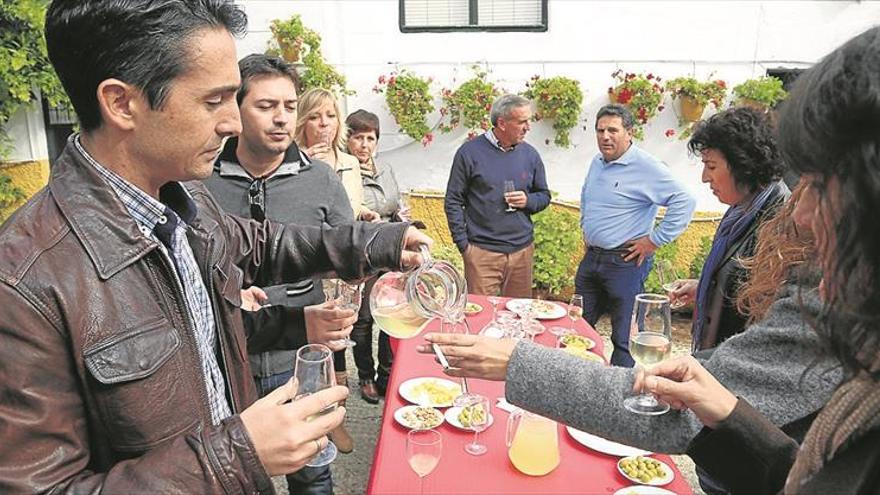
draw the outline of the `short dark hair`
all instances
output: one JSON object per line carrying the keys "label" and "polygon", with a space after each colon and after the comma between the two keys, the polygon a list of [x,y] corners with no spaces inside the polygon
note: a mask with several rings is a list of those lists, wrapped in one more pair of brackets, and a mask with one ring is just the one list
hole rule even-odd
{"label": "short dark hair", "polygon": [[692,153],[697,154],[707,149],[714,149],[721,153],[727,161],[731,173],[737,185],[751,193],[780,178],[785,168],[778,149],[772,122],[768,114],[748,107],[735,107],[723,111],[697,123],[687,146]]}
{"label": "short dark hair", "polygon": [[45,30],[49,57],[73,105],[83,129],[87,131],[99,128],[102,122],[96,94],[98,85],[107,78],[117,78],[142,90],[152,109],[161,109],[174,79],[187,71],[191,56],[187,43],[197,31],[204,28],[222,28],[237,36],[245,34],[248,20],[243,11],[229,0],[142,0],[134,3],[129,0],[54,0],[47,10]]}
{"label": "short dark hair", "polygon": [[599,109],[596,116],[596,123],[598,123],[599,119],[606,116],[616,116],[621,118],[622,124],[626,130],[631,130],[634,125],[634,118],[630,110],[626,106],[618,104],[607,104]]}
{"label": "short dark hair", "polygon": [[827,339],[833,352],[850,372],[867,371],[877,380],[880,373],[874,366],[877,350],[876,337],[880,320],[880,232],[876,229],[877,213],[880,207],[880,80],[877,70],[880,65],[880,27],[874,27],[846,42],[801,75],[795,82],[789,99],[781,104],[778,129],[781,154],[797,172],[816,176],[809,186],[820,194],[819,222],[813,222],[830,231],[824,236],[832,246],[827,246],[822,268],[826,304],[819,318],[820,333]]}
{"label": "short dark hair", "polygon": [[249,85],[250,81],[256,78],[266,76],[286,77],[290,79],[296,89],[298,94],[301,90],[299,77],[294,66],[288,63],[279,57],[270,56],[263,54],[256,53],[247,56],[239,61],[239,67],[241,79],[241,85],[236,95],[239,106],[249,90]]}
{"label": "short dark hair", "polygon": [[378,141],[380,133],[379,119],[376,114],[363,109],[359,109],[348,116],[345,122],[349,130],[349,136],[354,133],[367,132],[373,131]]}

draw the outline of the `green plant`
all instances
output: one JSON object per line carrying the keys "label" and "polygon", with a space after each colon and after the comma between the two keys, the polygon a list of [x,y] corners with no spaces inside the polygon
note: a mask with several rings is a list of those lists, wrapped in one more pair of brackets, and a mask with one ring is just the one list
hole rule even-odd
{"label": "green plant", "polygon": [[733,94],[740,100],[751,100],[767,108],[773,107],[777,103],[785,98],[789,95],[783,88],[783,83],[781,80],[771,76],[767,76],[748,80],[738,85],[733,88]]}
{"label": "green plant", "polygon": [[569,131],[578,124],[583,100],[583,95],[578,81],[561,76],[544,79],[535,74],[526,85],[527,89],[523,94],[526,98],[532,99],[536,105],[535,121],[545,118],[553,120],[553,128],[556,132],[554,143],[559,146],[565,148],[570,147]]}
{"label": "green plant", "polygon": [[269,42],[268,53],[282,56],[290,62],[302,61],[303,66],[300,75],[301,83],[304,90],[315,88],[324,88],[337,94],[350,95],[355,93],[346,88],[346,78],[331,65],[326,62],[321,51],[321,39],[320,34],[304,25],[299,14],[295,14],[286,20],[273,20],[269,26],[274,38]]}
{"label": "green plant", "polygon": [[561,293],[573,284],[575,274],[579,261],[579,245],[583,242],[579,217],[577,213],[563,208],[558,208],[552,205],[533,217],[534,223],[535,249],[534,260],[534,283],[536,287],[557,295]]}
{"label": "green plant", "polygon": [[635,121],[633,129],[633,136],[640,140],[644,138],[643,126],[660,111],[664,108],[662,104],[664,89],[660,83],[662,78],[649,74],[624,73],[621,69],[612,73],[612,77],[617,80],[617,85],[608,88],[609,98],[614,102],[627,106],[633,114]]}
{"label": "green plant", "polygon": [[21,108],[29,105],[36,100],[38,94],[47,99],[50,106],[57,107],[68,107],[69,101],[48,59],[43,31],[47,0],[18,0],[13,2],[0,2],[0,159],[6,157],[12,150],[11,143],[4,127],[10,118]]}
{"label": "green plant", "polygon": [[478,66],[473,66],[474,77],[464,82],[456,90],[443,89],[441,93],[443,104],[439,110],[442,117],[449,120],[440,124],[439,129],[445,133],[450,132],[460,125],[464,125],[468,132],[468,139],[472,139],[476,134],[476,129],[488,130],[491,124],[489,114],[494,99],[500,95],[500,90],[490,81],[486,80],[487,72],[480,70]]}
{"label": "green plant", "polygon": [[13,183],[10,177],[0,172],[0,223],[6,220],[7,215],[4,210],[26,198],[23,191]]}
{"label": "green plant", "polygon": [[399,72],[393,72],[388,76],[379,76],[378,83],[372,90],[377,93],[384,93],[387,107],[400,128],[405,134],[427,146],[432,142],[433,136],[426,122],[426,116],[435,109],[430,91],[431,78],[422,78],[407,70],[403,70]]}
{"label": "green plant", "polygon": [[699,249],[690,264],[690,277],[697,279],[700,277],[705,261],[711,249],[713,238],[712,236],[705,236],[700,239]]}
{"label": "green plant", "polygon": [[655,251],[652,269],[645,282],[645,292],[664,294],[667,292],[662,288],[656,268],[659,262],[668,262],[669,266],[673,266],[678,252],[678,245],[674,241],[660,247]]}

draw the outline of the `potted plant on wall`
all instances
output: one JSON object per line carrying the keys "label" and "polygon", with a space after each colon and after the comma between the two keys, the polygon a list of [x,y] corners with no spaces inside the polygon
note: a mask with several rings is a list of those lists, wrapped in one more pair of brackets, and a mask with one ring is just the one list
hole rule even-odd
{"label": "potted plant on wall", "polygon": [[273,20],[269,26],[274,38],[270,41],[269,53],[279,55],[290,63],[302,63],[299,72],[303,91],[314,87],[327,89],[335,93],[349,95],[355,93],[346,88],[346,78],[324,59],[321,49],[321,37],[317,32],[304,25],[300,15],[296,14],[286,20]]}
{"label": "potted plant on wall", "polygon": [[666,81],[666,89],[679,103],[679,118],[680,124],[691,123],[700,120],[707,105],[711,103],[715,108],[719,108],[725,99],[727,92],[727,83],[722,80],[713,80],[702,82],[692,77],[681,77]]}
{"label": "potted plant on wall", "polygon": [[733,93],[736,98],[734,106],[749,106],[762,111],[766,111],[774,106],[780,101],[786,98],[788,94],[783,88],[783,83],[780,79],[770,76],[766,76],[760,78],[747,80],[733,88]]}
{"label": "potted plant on wall", "polygon": [[536,75],[526,84],[527,90],[522,94],[535,102],[536,107],[535,120],[548,119],[553,120],[553,128],[556,132],[554,142],[558,146],[565,148],[570,146],[570,130],[578,124],[583,100],[583,93],[577,80],[561,76],[545,78]]}
{"label": "potted plant on wall", "polygon": [[379,76],[378,85],[372,89],[377,93],[384,93],[387,107],[400,128],[405,134],[427,146],[432,142],[433,136],[426,121],[426,116],[434,110],[433,97],[430,92],[431,79],[421,77],[407,70],[393,72],[387,76]]}
{"label": "potted plant on wall", "polygon": [[661,78],[650,73],[646,74],[638,73],[624,73],[621,69],[612,74],[618,83],[614,86],[608,88],[609,99],[614,103],[625,105],[630,109],[635,119],[635,124],[633,130],[633,136],[640,140],[644,138],[644,131],[643,126],[660,111],[664,108],[662,104],[664,89],[661,83]]}
{"label": "potted plant on wall", "polygon": [[488,73],[473,65],[474,77],[464,82],[454,90],[444,88],[441,93],[443,103],[439,110],[443,120],[438,128],[443,132],[447,134],[462,124],[468,131],[467,139],[471,139],[476,136],[479,130],[485,131],[489,129],[491,125],[489,113],[492,103],[501,92],[487,77]]}

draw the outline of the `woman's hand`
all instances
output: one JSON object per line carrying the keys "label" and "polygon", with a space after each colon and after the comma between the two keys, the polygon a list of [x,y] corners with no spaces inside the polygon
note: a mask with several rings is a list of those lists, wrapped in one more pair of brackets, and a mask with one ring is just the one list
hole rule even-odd
{"label": "woman's hand", "polygon": [[304,152],[309,158],[321,160],[330,163],[329,161],[331,150],[330,146],[324,142],[319,142],[303,150]]}
{"label": "woman's hand", "polygon": [[698,283],[698,280],[694,279],[681,279],[675,281],[673,284],[673,288],[668,294],[671,304],[681,306],[686,305],[695,301]]}
{"label": "woman's hand", "polygon": [[508,363],[516,345],[516,341],[512,339],[497,339],[474,335],[429,333],[424,338],[430,344],[417,346],[418,353],[433,354],[432,344],[438,344],[449,363],[450,368],[443,371],[448,375],[455,376],[473,377],[490,380],[503,381],[506,377]]}
{"label": "woman's hand", "polygon": [[379,222],[381,219],[380,215],[376,212],[365,208],[359,215],[359,220],[361,221],[373,223]]}
{"label": "woman's hand", "polygon": [[691,409],[704,425],[714,428],[729,416],[735,407],[738,399],[722,385],[693,357],[680,358],[664,361],[646,370],[638,370],[633,387],[635,393],[651,393],[658,399],[677,409]]}

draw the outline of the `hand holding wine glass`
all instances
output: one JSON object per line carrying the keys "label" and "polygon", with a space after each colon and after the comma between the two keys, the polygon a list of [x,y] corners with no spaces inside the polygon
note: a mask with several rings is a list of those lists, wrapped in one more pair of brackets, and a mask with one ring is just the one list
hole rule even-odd
{"label": "hand holding wine glass", "polygon": [[679,276],[672,262],[668,260],[656,260],[655,267],[658,278],[662,288],[670,299],[670,305],[671,309],[677,309],[682,307],[687,303],[682,299],[675,297],[676,292],[685,281],[679,279]]}
{"label": "hand holding wine glass", "polygon": [[[671,310],[668,297],[656,294],[640,294],[636,296],[631,323],[630,346],[630,352],[634,360],[644,368],[648,368],[662,361],[668,357],[671,351],[672,326],[671,321]],[[636,396],[627,398],[624,402],[624,407],[634,413],[646,415],[658,415],[669,411],[669,405],[657,401],[652,395],[643,393]]]}
{"label": "hand holding wine glass", "polygon": [[[297,401],[321,391],[336,385],[334,369],[331,350],[326,346],[319,344],[309,344],[297,349],[294,371],[294,377],[299,385],[293,401]],[[337,457],[337,448],[332,442],[328,442],[326,446],[306,465],[312,467],[324,466],[332,462]],[[314,421],[322,416],[333,412],[338,404],[334,402],[307,418],[306,421]]]}
{"label": "hand holding wine glass", "polygon": [[407,459],[410,466],[419,477],[420,494],[424,492],[424,478],[428,476],[438,465],[442,452],[443,439],[440,433],[434,430],[410,430],[407,435],[406,446]]}
{"label": "hand holding wine glass", "polygon": [[[335,282],[330,282],[325,291],[325,296],[328,301],[334,301],[337,307],[344,310],[349,310],[357,314],[360,308],[362,302],[363,284],[350,284],[342,280],[337,279]],[[335,344],[350,348],[357,344],[347,335],[342,339],[332,342]]]}

